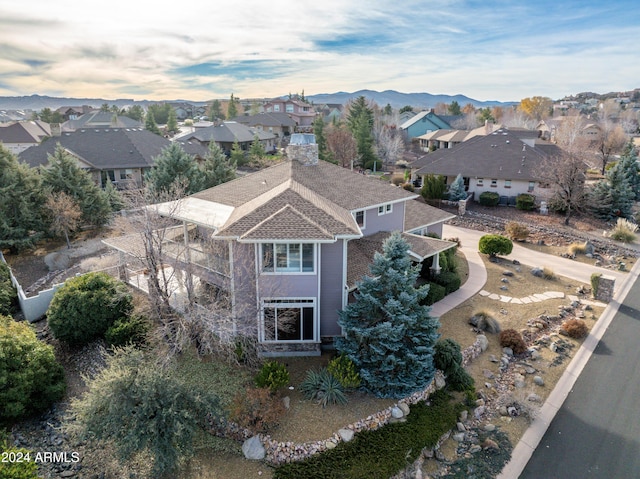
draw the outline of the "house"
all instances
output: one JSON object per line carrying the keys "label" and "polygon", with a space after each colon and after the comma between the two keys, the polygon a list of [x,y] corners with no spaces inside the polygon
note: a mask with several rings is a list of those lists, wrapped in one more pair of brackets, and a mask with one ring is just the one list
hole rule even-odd
{"label": "house", "polygon": [[444,148],[451,148],[458,144],[480,135],[486,135],[500,128],[502,126],[486,121],[485,125],[472,130],[456,130],[446,129],[436,130],[417,137],[421,150],[427,152]]}
{"label": "house", "polygon": [[316,113],[314,107],[310,104],[297,99],[289,99],[275,98],[268,102],[264,106],[264,112],[269,113],[286,113],[290,118],[294,120],[299,129],[310,130],[313,123],[316,117]]}
{"label": "house", "polygon": [[5,123],[0,124],[0,143],[7,149],[14,154],[18,154],[30,147],[38,145],[45,139],[51,136],[51,128],[49,124],[39,120]]}
{"label": "house", "polygon": [[579,130],[579,134],[585,139],[589,141],[596,141],[601,132],[600,128],[597,123],[590,121],[586,117],[574,115],[575,116],[562,116],[541,120],[536,127],[540,137],[545,140],[555,142],[557,133],[562,130],[564,123],[574,123],[570,126],[571,130],[577,126]]}
{"label": "house", "polygon": [[93,107],[86,105],[81,106],[64,106],[60,107],[55,111],[63,117],[63,121],[73,120],[77,120],[81,116],[92,111],[95,111]]}
{"label": "house", "polygon": [[237,142],[243,150],[248,150],[253,142],[256,136],[263,145],[267,152],[276,150],[276,135],[262,130],[252,129],[241,123],[234,121],[227,121],[220,123],[214,123],[210,126],[202,128],[197,128],[193,131],[176,138],[180,141],[193,142],[197,141],[207,148],[211,141],[216,142],[227,154],[232,150],[234,142]]}
{"label": "house", "polygon": [[[175,220],[175,234],[167,240],[168,256],[178,260],[174,267],[184,269],[183,283],[195,284],[203,296],[196,296],[196,310],[214,309],[213,303],[207,303],[204,293],[213,291],[229,299],[227,331],[250,331],[257,336],[262,355],[319,355],[323,344],[331,345],[342,332],[338,322],[338,311],[345,307],[359,280],[365,275],[376,251],[382,251],[382,242],[393,231],[400,231],[411,246],[409,255],[416,263],[433,257],[432,269],[439,270],[438,253],[454,247],[455,243],[422,235],[429,233],[442,234],[442,223],[455,216],[416,200],[419,195],[318,159],[318,147],[312,138],[296,138],[303,135],[294,135],[287,151],[289,160],[179,200],[149,207],[160,214]],[[141,271],[135,269],[136,251],[144,251],[138,234],[103,240],[127,258],[128,281],[145,289]],[[181,245],[182,253],[170,253]]]}
{"label": "house", "polygon": [[450,122],[459,117],[444,117],[435,114],[433,108],[432,110],[419,112],[400,125],[400,130],[404,132],[409,139],[418,137],[430,132],[442,129],[452,129]]}
{"label": "house", "polygon": [[[61,136],[25,150],[18,157],[32,167],[46,166],[49,155],[53,155],[58,144],[77,160],[79,166],[89,172],[96,183],[105,186],[108,180],[121,188],[132,184],[141,184],[146,171],[154,166],[156,157],[161,153],[162,149],[169,145],[171,141],[143,129],[91,128],[63,134]],[[200,145],[196,145],[201,152],[202,157],[206,154],[206,150]]]}
{"label": "house", "polygon": [[513,201],[518,194],[527,193],[546,198],[547,190],[539,184],[536,170],[541,161],[549,157],[561,156],[562,151],[556,145],[540,140],[536,131],[501,128],[490,134],[476,137],[448,149],[437,150],[422,157],[410,165],[417,176],[423,177],[429,174],[444,176],[448,185],[452,182],[458,174],[462,174],[467,191],[474,194],[476,201],[482,192],[492,191]]}
{"label": "house", "polygon": [[140,128],[144,125],[138,121],[125,116],[121,116],[109,111],[93,111],[82,115],[76,119],[71,119],[61,124],[61,132],[72,132],[80,129],[95,128],[103,129],[106,128]]}
{"label": "house", "polygon": [[255,115],[241,116],[234,118],[233,120],[255,130],[267,132],[272,134],[281,139],[290,135],[295,132],[296,123],[288,114],[281,112],[271,112],[269,113],[259,113]]}
{"label": "house", "polygon": [[316,112],[322,116],[324,122],[328,124],[335,123],[341,120],[343,115],[344,109],[344,105],[340,104],[328,103],[316,106]]}

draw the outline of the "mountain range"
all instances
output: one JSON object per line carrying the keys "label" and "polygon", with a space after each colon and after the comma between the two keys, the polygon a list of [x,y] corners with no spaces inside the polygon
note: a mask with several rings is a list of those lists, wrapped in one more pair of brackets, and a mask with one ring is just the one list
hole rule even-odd
{"label": "mountain range", "polygon": [[[352,99],[363,96],[383,107],[388,104],[397,109],[407,105],[420,109],[427,109],[432,108],[439,103],[445,103],[449,104],[455,101],[462,107],[470,102],[476,107],[509,106],[520,102],[479,101],[460,94],[456,95],[435,95],[428,93],[404,93],[392,90],[386,90],[382,92],[371,90],[360,90],[352,93],[346,92],[326,93],[307,96],[307,99],[315,104],[345,104]],[[33,110],[38,111],[44,108],[56,109],[63,106],[79,106],[86,105],[98,107],[105,103],[123,108],[136,104],[145,107],[160,101],[144,100],[138,101],[131,99],[119,99],[113,100],[98,98],[53,97],[34,94],[29,96],[0,96],[0,110]],[[166,101],[187,102],[197,105],[202,105],[208,103],[201,101],[179,100],[163,100]]]}

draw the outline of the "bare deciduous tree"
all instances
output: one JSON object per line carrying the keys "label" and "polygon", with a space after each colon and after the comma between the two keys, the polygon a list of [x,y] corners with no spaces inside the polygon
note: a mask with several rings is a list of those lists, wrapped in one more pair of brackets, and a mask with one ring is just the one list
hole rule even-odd
{"label": "bare deciduous tree", "polygon": [[601,174],[605,175],[606,167],[612,156],[621,152],[628,140],[623,128],[619,124],[615,124],[609,120],[604,120],[599,123],[599,132],[595,143],[600,166]]}
{"label": "bare deciduous tree", "polygon": [[51,222],[50,231],[56,235],[64,235],[68,248],[71,248],[69,233],[78,227],[82,214],[79,204],[70,196],[63,192],[54,192],[46,199],[45,207],[49,213],[51,218]]}
{"label": "bare deciduous tree", "polygon": [[333,126],[327,129],[326,135],[327,147],[334,159],[342,166],[346,168],[351,167],[352,161],[356,160],[358,156],[357,145],[355,140],[349,130],[345,128]]}

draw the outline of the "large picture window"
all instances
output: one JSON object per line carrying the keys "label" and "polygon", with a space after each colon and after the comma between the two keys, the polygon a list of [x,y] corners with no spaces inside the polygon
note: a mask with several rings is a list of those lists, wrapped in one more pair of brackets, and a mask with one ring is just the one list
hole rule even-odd
{"label": "large picture window", "polygon": [[311,273],[315,272],[314,263],[315,252],[313,243],[265,243],[261,245],[262,272],[285,273]]}
{"label": "large picture window", "polygon": [[263,308],[263,335],[264,341],[315,341],[315,300],[311,299],[285,299],[283,300],[265,300]]}

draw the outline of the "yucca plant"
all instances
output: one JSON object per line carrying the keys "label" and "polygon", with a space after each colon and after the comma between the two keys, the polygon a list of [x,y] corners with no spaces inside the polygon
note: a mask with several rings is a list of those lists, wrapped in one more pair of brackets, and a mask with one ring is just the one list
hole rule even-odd
{"label": "yucca plant", "polygon": [[325,368],[317,370],[309,370],[304,380],[301,384],[299,389],[307,399],[315,400],[324,408],[330,404],[346,404],[348,400],[344,393],[343,387],[337,379]]}

